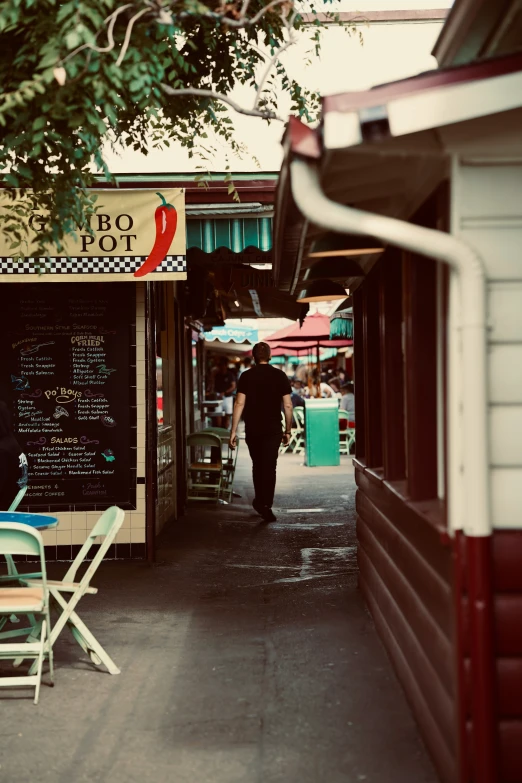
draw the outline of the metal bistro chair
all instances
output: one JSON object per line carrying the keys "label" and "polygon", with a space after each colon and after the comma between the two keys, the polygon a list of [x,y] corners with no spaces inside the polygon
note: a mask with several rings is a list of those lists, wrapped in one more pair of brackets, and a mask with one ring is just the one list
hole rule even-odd
{"label": "metal bistro chair", "polygon": [[232,502],[233,492],[233,487],[239,447],[239,439],[235,449],[231,449],[229,445],[230,433],[229,429],[218,427],[207,427],[202,432],[216,435],[220,438],[221,444],[221,452],[223,476],[222,477],[222,485],[220,499],[228,503]]}
{"label": "metal bistro chair", "polygon": [[218,502],[221,498],[224,479],[221,438],[217,434],[209,432],[191,433],[187,438],[187,446],[189,450],[189,457],[187,465],[188,500],[214,500]]}
{"label": "metal bistro chair", "polygon": [[355,429],[348,426],[349,422],[352,420],[347,411],[340,409],[339,412],[339,423],[342,421],[346,421],[346,427],[342,428],[340,423],[339,431],[340,445],[340,453],[348,455],[350,454],[350,450],[355,441]]}
{"label": "metal bistro chair", "polygon": [[[2,587],[0,591],[0,617],[8,617],[14,614],[27,616],[31,619],[39,616],[38,631],[30,634],[27,639],[14,641],[9,634],[3,634],[0,643],[0,660],[22,660],[26,658],[36,659],[27,675],[0,677],[0,687],[17,687],[34,685],[35,689],[34,703],[38,704],[44,657],[48,655],[49,661],[51,685],[53,682],[53,656],[52,647],[49,643],[51,631],[49,608],[49,595],[46,574],[43,540],[41,534],[27,525],[19,523],[3,523],[0,527],[0,552],[5,555],[26,555],[35,556],[40,560],[41,579],[37,585]],[[26,630],[25,636],[34,629],[30,628]]]}

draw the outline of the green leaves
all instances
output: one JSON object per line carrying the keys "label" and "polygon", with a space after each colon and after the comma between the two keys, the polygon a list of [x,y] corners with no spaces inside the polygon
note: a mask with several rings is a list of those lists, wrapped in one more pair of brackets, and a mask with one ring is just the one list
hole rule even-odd
{"label": "green leaves", "polygon": [[[113,0],[4,0],[0,17],[0,166],[6,186],[25,189],[24,206],[15,208],[19,200],[13,189],[13,209],[0,213],[0,227],[23,253],[28,218],[34,208],[49,214],[45,229],[41,231],[38,255],[43,256],[49,243],[57,244],[78,225],[87,225],[87,218],[95,208],[86,190],[94,184],[96,171],[111,179],[102,155],[103,146],[115,139],[146,154],[151,144],[165,149],[174,141],[184,146],[208,172],[217,149],[206,138],[211,135],[234,156],[245,156],[245,148],[235,137],[234,114],[217,99],[188,94],[168,96],[161,85],[185,90],[202,89],[229,95],[238,83],[252,87],[252,102],[266,62],[259,47],[275,53],[288,38],[281,13],[293,13],[289,3],[260,16],[257,24],[241,28],[234,25],[241,12],[242,0],[220,5],[190,0],[156,3],[132,0],[128,7]],[[310,122],[316,120],[317,97],[290,76],[278,61],[262,86],[258,108],[276,113],[281,93],[291,97],[292,111]],[[319,49],[321,24],[310,27],[296,14],[292,26],[310,39],[311,48]],[[249,14],[253,16],[267,6],[267,0],[250,0]],[[230,198],[238,199],[229,165],[225,179]],[[146,8],[147,12],[129,28],[130,19]],[[114,26],[109,35],[109,18],[113,18]]]}

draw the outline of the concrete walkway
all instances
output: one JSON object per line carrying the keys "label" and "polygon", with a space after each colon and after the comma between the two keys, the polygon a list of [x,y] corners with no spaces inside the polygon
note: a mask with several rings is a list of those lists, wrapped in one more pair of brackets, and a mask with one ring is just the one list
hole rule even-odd
{"label": "concrete walkway", "polygon": [[55,783],[109,782],[114,783],[344,783],[435,783],[436,779],[399,686],[357,590],[353,471],[347,457],[340,468],[304,468],[301,458],[288,454],[280,459],[277,523],[265,526],[251,510],[250,465],[243,446],[236,486],[242,497],[229,506],[196,506],[164,535],[154,568],[142,563],[105,562],[95,581],[101,593],[84,599],[80,614],[123,670],[117,677],[95,669],[65,632],[56,645],[56,688],[42,688],[39,707],[19,692],[0,691],[0,780],[9,783],[48,781]]}

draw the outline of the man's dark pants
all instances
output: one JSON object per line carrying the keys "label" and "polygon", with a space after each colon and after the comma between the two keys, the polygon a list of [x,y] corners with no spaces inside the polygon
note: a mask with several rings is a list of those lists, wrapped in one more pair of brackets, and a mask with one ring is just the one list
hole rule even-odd
{"label": "man's dark pants", "polygon": [[281,432],[273,434],[269,433],[260,435],[247,434],[246,441],[252,461],[253,469],[253,479],[256,503],[262,506],[272,508],[276,482],[276,467],[279,450],[281,443]]}

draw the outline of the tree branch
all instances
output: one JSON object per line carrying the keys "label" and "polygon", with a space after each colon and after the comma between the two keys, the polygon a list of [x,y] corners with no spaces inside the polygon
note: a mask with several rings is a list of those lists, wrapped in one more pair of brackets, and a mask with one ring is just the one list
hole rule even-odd
{"label": "tree branch", "polygon": [[251,109],[242,106],[230,98],[226,95],[211,90],[196,88],[174,88],[168,85],[162,83],[160,85],[164,92],[169,95],[174,97],[181,96],[192,96],[208,98],[219,101],[229,106],[235,111],[244,115],[284,122],[283,119],[270,110],[257,109],[255,106]]}
{"label": "tree branch", "polygon": [[[226,24],[237,28],[246,27],[254,25],[267,13],[275,7],[289,4],[289,0],[272,0],[269,4],[258,11],[254,16],[249,19],[242,16],[237,20],[230,19],[229,17],[221,16],[221,21]],[[248,2],[246,8],[248,11]]]}
{"label": "tree branch", "polygon": [[[169,12],[171,16],[179,19],[199,17],[213,19],[227,26],[239,29],[253,26],[264,16],[276,7],[290,4],[292,0],[272,0],[251,18],[245,18],[251,0],[243,0],[242,7],[238,19],[233,19],[223,14],[212,12],[197,14],[186,12],[182,12],[176,15]],[[99,47],[94,44],[88,43],[82,44],[57,62],[57,66],[62,66],[70,59],[80,52],[86,50],[101,54],[111,52],[115,48],[114,29],[118,16],[124,11],[133,7],[135,3],[127,3],[118,8],[104,20],[104,25],[108,23],[107,30],[108,45],[104,47]],[[124,41],[116,65],[121,66],[129,45],[133,26],[138,19],[148,13],[155,13],[155,8],[149,7],[141,10],[130,19],[127,26]],[[285,27],[289,30],[293,27],[286,18],[286,14],[281,14],[281,18]],[[158,20],[166,22],[160,18],[161,13],[165,14],[165,9],[161,9],[157,12]],[[291,16],[293,22],[296,16],[295,11]],[[101,30],[96,34],[96,38],[100,34]],[[282,48],[287,49],[289,44]]]}
{"label": "tree branch", "polygon": [[[62,65],[81,51],[86,49],[100,53],[108,53],[114,48],[115,44],[113,33],[114,28],[118,15],[124,11],[132,7],[133,3],[127,3],[119,8],[104,20],[104,24],[109,23],[107,29],[108,46],[104,47],[97,47],[94,45],[89,43],[83,44],[71,52],[64,58],[60,60],[58,64]],[[99,35],[101,31],[96,34]]]}
{"label": "tree branch", "polygon": [[288,41],[280,47],[270,59],[261,77],[256,93],[254,101],[254,108],[257,107],[265,83],[274,65],[284,51],[295,43],[295,39],[291,34]]}
{"label": "tree branch", "polygon": [[119,67],[123,61],[129,45],[133,27],[135,22],[141,17],[150,12],[151,11],[150,7],[145,9],[143,9],[132,17],[129,21],[126,31],[124,41],[121,48],[119,56],[116,62],[116,66]]}

